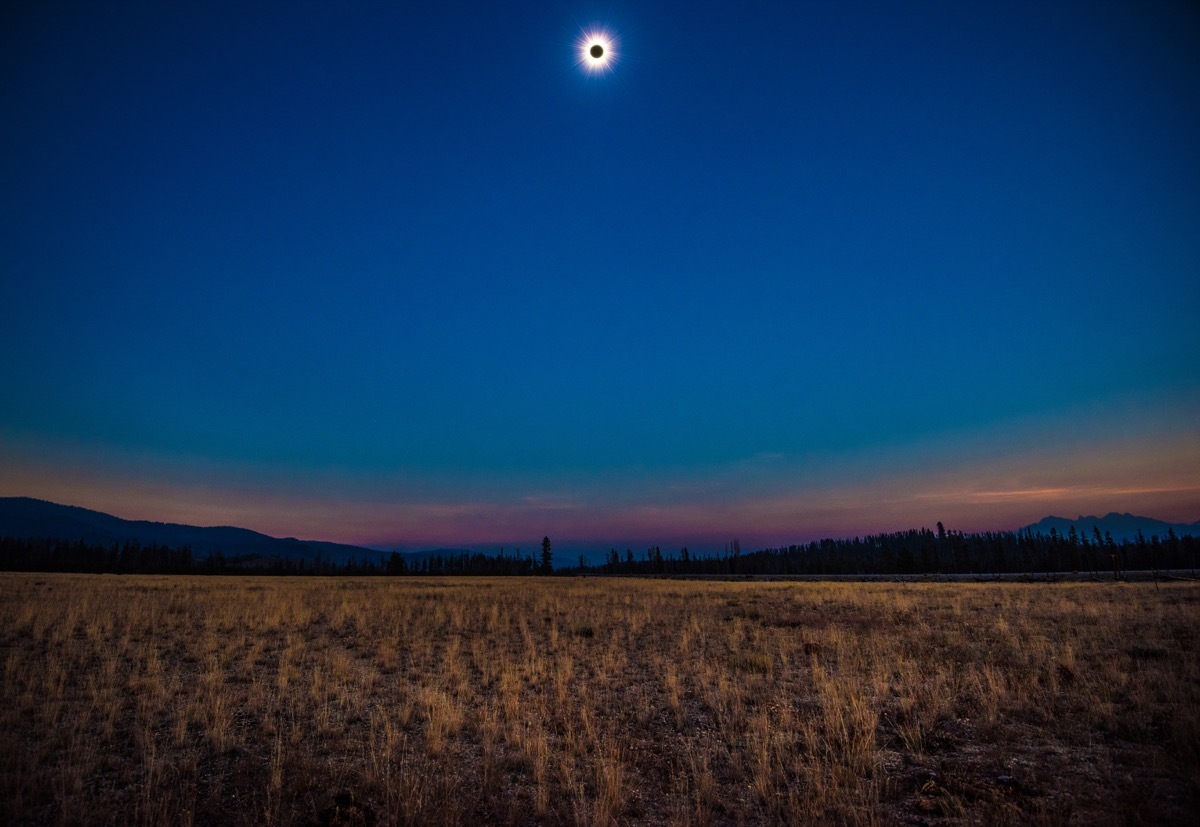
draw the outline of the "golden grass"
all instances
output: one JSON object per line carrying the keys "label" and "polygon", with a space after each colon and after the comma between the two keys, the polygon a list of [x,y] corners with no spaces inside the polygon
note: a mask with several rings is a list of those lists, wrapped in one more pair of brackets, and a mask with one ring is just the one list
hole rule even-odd
{"label": "golden grass", "polygon": [[681,824],[964,822],[1193,823],[1200,800],[1200,586],[1116,583],[1031,584],[765,583],[598,579],[299,579],[3,574],[0,582],[0,821],[10,824],[676,823]]}

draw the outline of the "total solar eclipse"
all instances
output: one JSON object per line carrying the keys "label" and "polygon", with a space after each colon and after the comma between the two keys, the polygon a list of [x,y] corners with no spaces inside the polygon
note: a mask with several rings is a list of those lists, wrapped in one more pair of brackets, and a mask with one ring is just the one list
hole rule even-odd
{"label": "total solar eclipse", "polygon": [[610,30],[603,28],[595,28],[582,31],[577,44],[578,51],[577,63],[585,72],[596,74],[612,70],[618,56],[617,41],[615,36]]}

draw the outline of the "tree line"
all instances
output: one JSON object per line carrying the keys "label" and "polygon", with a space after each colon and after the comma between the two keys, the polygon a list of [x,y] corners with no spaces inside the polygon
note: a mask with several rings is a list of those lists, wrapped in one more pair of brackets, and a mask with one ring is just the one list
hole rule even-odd
{"label": "tree line", "polygon": [[579,571],[591,573],[645,575],[868,575],[1031,573],[1071,572],[1120,575],[1127,570],[1195,569],[1200,551],[1200,539],[1190,535],[1180,537],[1170,528],[1165,538],[1139,536],[1118,542],[1095,527],[1089,536],[1072,529],[1065,535],[1052,528],[1048,535],[1030,530],[970,533],[947,531],[939,521],[936,531],[925,529],[871,535],[849,539],[828,539],[742,553],[739,541],[732,541],[720,555],[694,555],[684,546],[678,554],[664,554],[660,546],[650,547],[639,557],[627,548],[623,556],[612,548],[604,565],[580,567]]}
{"label": "tree line", "polygon": [[468,575],[516,576],[542,573],[546,569],[531,556],[510,555],[502,552],[493,556],[477,552],[437,553],[418,559],[410,559],[396,552],[378,559],[335,561],[318,555],[312,560],[265,556],[257,554],[227,555],[219,550],[205,556],[198,556],[187,546],[177,548],[155,543],[143,544],[137,540],[103,543],[45,538],[24,538],[0,537],[0,570],[95,573],[326,575]]}
{"label": "tree line", "polygon": [[1126,570],[1196,569],[1200,552],[1200,539],[1169,530],[1166,536],[1115,541],[1110,534],[1075,532],[1041,534],[1029,530],[971,533],[948,531],[938,522],[936,531],[921,529],[836,540],[828,539],[743,553],[736,539],[719,554],[692,554],[685,546],[674,554],[654,545],[639,554],[611,549],[603,563],[590,564],[581,557],[576,566],[554,568],[551,540],[543,537],[540,559],[528,554],[438,553],[415,560],[395,552],[377,559],[339,561],[291,559],[256,555],[228,556],[219,551],[199,558],[191,549],[132,541],[104,543],[37,538],[0,538],[0,570],[57,572],[206,574],[353,575],[405,576],[409,575],[518,576],[560,574],[657,575],[775,575],[960,574],[1077,572],[1120,576]]}

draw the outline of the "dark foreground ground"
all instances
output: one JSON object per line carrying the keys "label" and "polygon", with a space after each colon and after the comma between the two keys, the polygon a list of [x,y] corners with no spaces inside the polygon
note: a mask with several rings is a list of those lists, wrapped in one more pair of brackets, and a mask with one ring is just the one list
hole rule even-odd
{"label": "dark foreground ground", "polygon": [[0,822],[11,824],[340,824],[439,823],[586,824],[967,823],[1195,824],[1200,806],[1200,584],[1192,582],[723,582],[620,579],[292,579],[0,574]]}
{"label": "dark foreground ground", "polygon": [[766,574],[744,575],[660,575],[668,579],[695,580],[780,582],[884,582],[907,583],[1062,583],[1148,582],[1159,583],[1187,582],[1200,583],[1200,570],[1174,569],[1170,570],[1146,570],[1095,572],[1028,572],[905,574],[846,574],[788,575]]}

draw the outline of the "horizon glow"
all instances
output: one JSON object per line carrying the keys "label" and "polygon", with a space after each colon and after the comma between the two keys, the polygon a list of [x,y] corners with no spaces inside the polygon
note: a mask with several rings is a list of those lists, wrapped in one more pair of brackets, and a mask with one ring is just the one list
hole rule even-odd
{"label": "horizon glow", "polygon": [[1106,436],[1115,421],[1124,422],[1140,403],[1115,404],[1102,411],[1070,411],[1058,417],[1008,425],[1000,454],[988,445],[993,433],[960,435],[952,441],[922,441],[863,454],[792,459],[776,454],[756,455],[720,468],[652,474],[628,472],[619,491],[602,479],[583,477],[478,480],[464,487],[462,480],[427,481],[424,486],[386,475],[314,470],[297,482],[286,469],[227,466],[201,459],[140,457],[68,448],[50,470],[36,467],[46,449],[0,453],[0,496],[29,496],[102,510],[127,518],[205,525],[237,525],[275,536],[293,536],[375,547],[534,547],[544,533],[566,548],[645,547],[716,549],[737,537],[746,549],[933,526],[937,521],[959,531],[1011,530],[1046,517],[1131,512],[1172,522],[1193,522],[1200,516],[1200,486],[1193,472],[1200,459],[1200,443],[1188,433],[1190,399],[1173,406],[1160,399],[1157,407],[1140,415],[1143,427],[1114,441]]}

